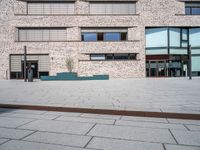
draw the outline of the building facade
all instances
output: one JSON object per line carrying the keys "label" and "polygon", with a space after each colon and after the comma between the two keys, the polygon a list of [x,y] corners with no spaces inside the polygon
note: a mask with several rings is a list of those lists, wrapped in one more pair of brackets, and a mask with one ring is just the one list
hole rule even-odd
{"label": "building facade", "polygon": [[74,72],[78,72],[78,76],[88,76],[98,74],[108,74],[112,78],[133,78],[156,77],[176,77],[187,76],[188,72],[188,45],[192,45],[192,70],[194,76],[200,76],[200,1],[196,0],[94,0],[0,0],[0,79],[23,79],[24,46],[27,46],[27,64],[32,67],[35,79],[43,75],[54,75],[59,72],[67,72],[66,62],[67,57],[74,60]]}

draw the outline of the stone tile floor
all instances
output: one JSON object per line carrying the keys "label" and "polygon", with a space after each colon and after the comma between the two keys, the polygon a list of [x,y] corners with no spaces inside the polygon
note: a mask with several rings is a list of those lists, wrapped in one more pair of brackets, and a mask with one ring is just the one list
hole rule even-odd
{"label": "stone tile floor", "polygon": [[[143,79],[114,79],[103,81],[48,81],[46,82],[42,81],[38,81],[31,83],[24,83],[23,80],[0,80],[0,104],[18,104],[39,105],[56,106],[71,107],[88,108],[105,109],[146,111],[167,112],[185,113],[200,114],[200,78],[193,78],[193,80],[188,80],[188,78],[147,78]],[[66,120],[71,119],[63,117],[59,119]],[[37,116],[37,114],[34,114],[36,118],[42,116]],[[78,119],[82,122],[84,122],[84,119]],[[52,116],[48,116],[47,118],[51,119]],[[90,123],[91,122],[96,121],[91,119]],[[106,121],[107,123],[112,122]]]}
{"label": "stone tile floor", "polygon": [[132,117],[128,116],[101,115],[97,114],[67,113],[69,112],[58,112],[40,111],[26,110],[6,109],[0,108],[0,150],[200,150],[200,120],[185,120],[161,118]]}

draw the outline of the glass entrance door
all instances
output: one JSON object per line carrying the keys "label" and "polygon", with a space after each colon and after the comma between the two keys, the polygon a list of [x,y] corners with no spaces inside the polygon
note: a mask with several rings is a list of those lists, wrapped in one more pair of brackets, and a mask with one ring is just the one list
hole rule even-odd
{"label": "glass entrance door", "polygon": [[157,60],[159,61],[155,60],[149,60],[151,61],[147,61],[146,69],[147,73],[147,77],[166,77],[167,75],[166,60]]}

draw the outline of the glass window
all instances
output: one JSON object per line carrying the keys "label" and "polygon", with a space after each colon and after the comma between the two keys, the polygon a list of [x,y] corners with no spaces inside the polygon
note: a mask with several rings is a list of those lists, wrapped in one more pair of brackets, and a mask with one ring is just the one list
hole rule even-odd
{"label": "glass window", "polygon": [[137,58],[137,54],[130,54],[129,58],[133,60],[136,60]]}
{"label": "glass window", "polygon": [[195,7],[197,8],[192,8],[191,10],[193,15],[200,15],[200,7]]}
{"label": "glass window", "polygon": [[175,47],[180,47],[180,39],[181,41],[180,36],[181,38],[180,34],[180,30],[181,32],[180,28],[170,28],[170,46]]}
{"label": "glass window", "polygon": [[188,15],[200,15],[200,2],[185,2],[185,14]]}
{"label": "glass window", "polygon": [[199,47],[200,45],[200,28],[192,28],[194,29],[189,29],[189,34],[190,40],[189,40],[192,47]]}
{"label": "glass window", "polygon": [[106,54],[106,60],[112,60],[113,58],[113,54]]}
{"label": "glass window", "polygon": [[199,66],[200,62],[200,56],[192,56],[192,71],[200,71],[200,64]]}
{"label": "glass window", "polygon": [[146,47],[167,47],[168,45],[168,39],[167,36],[168,38],[167,34],[168,36],[167,32],[167,28],[154,28],[150,29],[146,29]]}
{"label": "glass window", "polygon": [[188,29],[182,29],[182,40],[188,40]]}
{"label": "glass window", "polygon": [[186,15],[190,15],[191,13],[191,8],[190,7],[186,7],[185,9],[185,13]]}
{"label": "glass window", "polygon": [[91,60],[105,60],[105,54],[91,54],[90,56]]}
{"label": "glass window", "polygon": [[97,33],[82,33],[82,41],[97,41]]}
{"label": "glass window", "polygon": [[128,60],[129,56],[128,58],[128,54],[114,54],[114,59],[117,60]]}
{"label": "glass window", "polygon": [[120,41],[120,33],[104,33],[104,41]]}

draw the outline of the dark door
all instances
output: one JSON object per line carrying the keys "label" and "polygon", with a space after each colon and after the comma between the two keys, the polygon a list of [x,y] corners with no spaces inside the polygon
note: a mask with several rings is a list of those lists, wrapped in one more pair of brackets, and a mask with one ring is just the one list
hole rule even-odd
{"label": "dark door", "polygon": [[[26,65],[26,69],[27,72],[28,71],[28,70],[30,67],[33,71],[33,78],[38,78],[38,61],[27,61]],[[24,67],[24,61],[22,61],[22,69],[23,79],[24,77],[24,71],[23,73]],[[26,72],[26,74],[28,73]]]}

